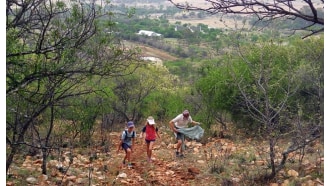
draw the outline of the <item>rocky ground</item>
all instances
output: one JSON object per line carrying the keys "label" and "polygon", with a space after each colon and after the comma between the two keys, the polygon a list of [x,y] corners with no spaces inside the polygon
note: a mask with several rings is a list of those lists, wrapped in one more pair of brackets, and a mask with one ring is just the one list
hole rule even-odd
{"label": "rocky ground", "polygon": [[[104,146],[97,146],[93,148],[77,148],[73,149],[65,148],[60,154],[53,152],[47,164],[48,175],[41,175],[41,167],[42,159],[38,156],[26,156],[22,163],[16,163],[12,165],[6,182],[7,185],[202,185],[251,185],[253,179],[264,173],[267,167],[267,154],[262,155],[261,152],[267,149],[267,142],[257,141],[255,142],[251,139],[240,140],[227,138],[209,138],[206,143],[191,141],[186,142],[187,147],[185,157],[181,158],[175,157],[175,146],[173,137],[170,132],[161,132],[162,138],[157,140],[153,152],[153,162],[148,162],[145,150],[144,140],[139,138],[137,139],[132,159],[133,168],[129,168],[122,164],[122,160],[125,155],[123,150],[118,153],[116,151],[120,132],[112,132],[109,136],[109,140],[111,141],[109,151],[104,153]],[[319,152],[324,149],[321,143],[317,142],[309,149],[309,153],[305,155],[304,159],[299,167],[297,161],[300,154],[291,154],[289,158],[288,166],[280,172],[275,179],[265,183],[260,183],[260,185],[282,186],[297,185],[304,185],[308,186],[323,185],[323,172],[324,162],[323,153]]]}

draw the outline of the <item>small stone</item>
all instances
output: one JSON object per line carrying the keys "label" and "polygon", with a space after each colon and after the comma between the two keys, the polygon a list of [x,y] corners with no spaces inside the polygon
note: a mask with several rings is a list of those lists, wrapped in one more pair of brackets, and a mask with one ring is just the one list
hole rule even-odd
{"label": "small stone", "polygon": [[117,177],[122,178],[126,178],[127,176],[127,174],[125,173],[120,173],[120,175],[119,173]]}
{"label": "small stone", "polygon": [[28,177],[26,180],[27,182],[31,184],[35,184],[37,181],[37,179],[33,177]]}

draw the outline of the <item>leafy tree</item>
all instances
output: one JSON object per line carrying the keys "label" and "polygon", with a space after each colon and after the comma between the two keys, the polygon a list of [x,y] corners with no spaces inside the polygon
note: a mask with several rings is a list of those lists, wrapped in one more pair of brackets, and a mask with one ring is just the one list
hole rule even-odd
{"label": "leafy tree", "polygon": [[[238,54],[228,55],[222,61],[216,69],[206,71],[208,75],[201,79],[197,85],[198,88],[202,93],[204,100],[208,104],[208,110],[221,112],[228,111],[235,117],[239,117],[235,111],[238,105],[242,109],[237,113],[248,113],[249,118],[253,119],[255,123],[259,125],[259,130],[268,137],[269,145],[269,149],[271,173],[265,177],[269,179],[273,178],[279,170],[283,168],[286,160],[287,154],[304,147],[316,139],[320,137],[320,133],[309,129],[314,128],[314,123],[307,120],[309,127],[303,128],[299,128],[304,130],[304,137],[297,141],[297,138],[302,134],[293,129],[287,114],[289,111],[293,115],[298,115],[298,111],[293,109],[287,109],[297,106],[293,103],[296,99],[297,93],[301,90],[304,84],[303,78],[308,74],[314,74],[310,70],[306,69],[306,65],[315,63],[314,60],[318,61],[315,69],[322,69],[319,63],[322,62],[321,58],[323,52],[322,47],[322,42],[312,42],[317,49],[312,60],[305,56],[306,52],[295,45],[281,45],[281,43],[267,42],[269,43],[260,43],[257,45],[249,45],[240,47]],[[293,143],[286,151],[282,152],[283,157],[280,164],[275,164],[275,158],[276,156],[275,147],[277,140],[285,136],[288,132],[295,133],[292,137]],[[310,45],[310,41],[306,41],[302,44],[298,45],[306,47]],[[322,83],[314,87],[322,87]],[[315,99],[321,99],[317,95]],[[209,99],[210,95],[215,96]],[[317,72],[322,74],[322,70]],[[320,92],[323,90],[316,89]],[[315,78],[316,81],[320,79]]]}
{"label": "leafy tree", "polygon": [[[150,64],[146,64],[142,67],[136,69],[134,73],[129,76],[122,76],[114,78],[113,84],[113,90],[114,96],[110,103],[111,107],[114,112],[118,113],[120,122],[126,122],[130,120],[137,122],[143,117],[146,117],[152,113],[157,114],[162,106],[155,100],[151,98],[159,93],[167,89],[171,89],[173,85],[172,81],[175,79],[169,73],[167,69],[160,65]],[[163,76],[159,76],[160,73]],[[155,99],[159,97],[157,95]]]}
{"label": "leafy tree", "polygon": [[196,83],[196,88],[198,92],[202,95],[202,99],[206,115],[206,126],[209,130],[214,119],[221,124],[226,128],[223,116],[224,116],[224,113],[232,112],[238,108],[235,108],[239,93],[232,78],[231,72],[226,64],[225,60],[215,60],[207,62],[201,67],[201,73],[204,77],[200,78]]}
{"label": "leafy tree", "polygon": [[304,83],[297,95],[296,102],[291,105],[300,105],[303,110],[304,119],[310,120],[314,120],[315,124],[319,127],[323,127],[324,103],[324,37],[319,38],[312,38],[303,41],[299,40],[295,40],[292,42],[299,50],[299,57],[304,60],[304,73],[302,77],[302,80]]}
{"label": "leafy tree", "polygon": [[[277,133],[281,124],[279,120],[279,116],[286,106],[287,102],[297,90],[300,83],[297,80],[300,74],[298,73],[296,68],[299,67],[295,58],[290,57],[289,51],[277,46],[273,44],[267,44],[260,47],[252,47],[243,51],[244,53],[242,56],[245,61],[244,63],[238,63],[237,65],[245,65],[245,71],[234,72],[235,80],[241,94],[244,98],[246,108],[249,112],[249,115],[255,120],[262,125],[264,130],[268,133],[269,147],[270,163],[272,171],[269,177],[273,178],[277,172],[275,162],[275,148],[276,140],[281,134]],[[249,79],[243,79],[244,76],[249,77]],[[294,74],[297,74],[297,78]]]}
{"label": "leafy tree", "polygon": [[[203,76],[196,84],[197,90],[202,94],[205,110],[221,123],[221,116],[231,113],[233,121],[243,123],[246,129],[250,124],[255,129],[260,129],[263,134],[269,134],[269,140],[275,140],[270,142],[270,146],[274,145],[273,142],[290,132],[293,143],[287,150],[283,152],[282,163],[275,166],[275,171],[270,174],[270,177],[284,166],[286,160],[287,154],[296,150],[303,148],[311,142],[321,136],[323,124],[322,122],[323,114],[322,106],[323,100],[323,37],[312,38],[305,40],[298,39],[287,42],[274,42],[272,41],[268,44],[248,45],[240,47],[240,58],[234,51],[224,56],[220,59],[206,63],[202,66],[201,73]],[[268,120],[272,124],[266,124]],[[249,130],[250,133],[257,130]],[[304,108],[308,110],[305,114]],[[308,51],[313,51],[310,55]],[[213,117],[207,121],[212,121]]]}
{"label": "leafy tree", "polygon": [[[6,57],[6,88],[7,110],[6,141],[9,149],[7,155],[6,172],[22,146],[32,146],[30,141],[24,136],[41,114],[57,106],[60,101],[76,96],[88,94],[94,91],[93,87],[83,85],[91,78],[96,77],[124,75],[124,70],[136,61],[136,52],[124,50],[119,42],[113,36],[107,35],[98,27],[99,18],[113,15],[108,12],[103,12],[101,8],[92,3],[66,2],[47,0],[16,1],[6,0],[6,34],[7,38]],[[52,131],[52,123],[46,123],[49,127],[50,135]],[[45,142],[43,149],[51,149]]]}

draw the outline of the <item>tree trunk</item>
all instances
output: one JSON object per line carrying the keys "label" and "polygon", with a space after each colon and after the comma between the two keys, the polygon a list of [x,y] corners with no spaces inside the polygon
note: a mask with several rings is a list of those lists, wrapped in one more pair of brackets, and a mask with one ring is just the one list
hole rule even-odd
{"label": "tree trunk", "polygon": [[6,173],[7,175],[10,166],[13,160],[15,154],[16,154],[18,146],[16,145],[12,145],[11,148],[10,154],[9,154],[7,159],[6,162]]}
{"label": "tree trunk", "polygon": [[47,148],[49,143],[50,137],[51,134],[53,129],[54,123],[54,105],[53,105],[50,107],[51,111],[51,116],[49,129],[47,135],[45,139],[44,145],[42,144],[41,143],[42,149],[42,155],[43,159],[42,166],[42,174],[48,175],[47,174]]}
{"label": "tree trunk", "polygon": [[42,150],[42,154],[43,160],[42,165],[41,169],[42,167],[42,174],[47,175],[47,151],[44,147]]}
{"label": "tree trunk", "polygon": [[269,146],[270,144],[270,157],[271,169],[271,173],[268,178],[270,179],[274,178],[275,174],[276,174],[275,159],[275,145],[274,138],[272,137],[270,137],[269,144],[270,142]]}

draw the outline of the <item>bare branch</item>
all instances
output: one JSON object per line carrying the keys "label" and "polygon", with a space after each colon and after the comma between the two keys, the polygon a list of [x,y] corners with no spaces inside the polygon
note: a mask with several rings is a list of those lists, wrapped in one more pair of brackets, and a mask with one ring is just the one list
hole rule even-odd
{"label": "bare branch", "polygon": [[[317,7],[324,9],[323,2],[325,1],[321,0],[322,5],[318,5],[317,1],[305,0],[301,1],[293,0],[277,0],[269,1],[249,0],[245,1],[237,0],[204,0],[204,5],[200,5],[203,3],[195,4],[191,4],[187,2],[184,4],[176,3],[176,0],[169,0],[173,5],[180,9],[198,11],[203,11],[212,14],[224,14],[247,15],[256,15],[259,20],[274,20],[280,18],[294,19],[299,18],[308,22],[309,28],[316,24],[324,26],[324,17],[317,11]],[[304,29],[310,31],[314,34],[319,33],[313,30]],[[301,11],[300,7],[306,7],[306,11]]]}

